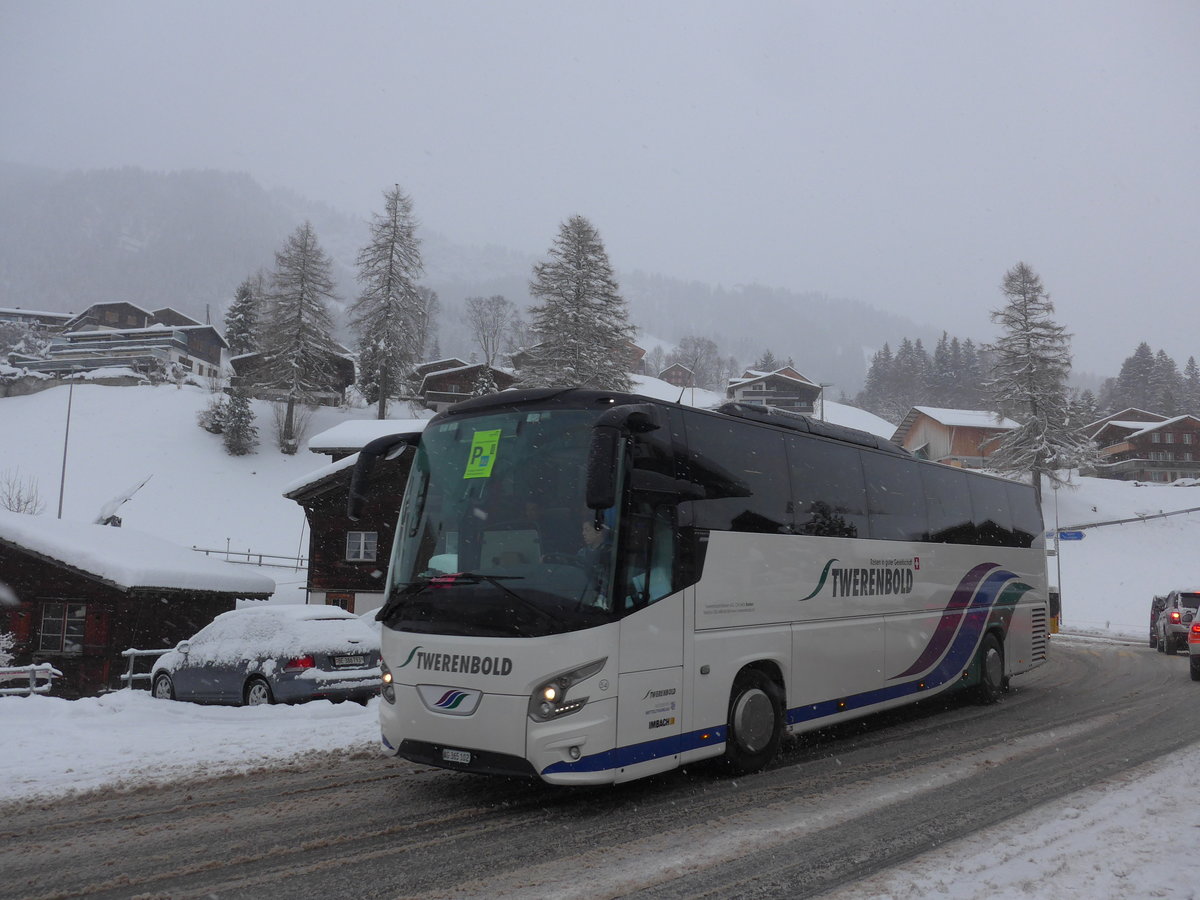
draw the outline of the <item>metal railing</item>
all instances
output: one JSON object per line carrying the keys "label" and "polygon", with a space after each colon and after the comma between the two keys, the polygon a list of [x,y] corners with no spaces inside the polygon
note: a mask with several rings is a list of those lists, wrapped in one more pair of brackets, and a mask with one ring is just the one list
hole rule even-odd
{"label": "metal railing", "polygon": [[193,545],[191,549],[207,556],[219,557],[231,563],[253,565],[267,567],[289,568],[295,570],[307,569],[307,560],[299,555],[291,556],[253,552],[249,550],[245,551],[233,551],[229,549],[201,548]]}
{"label": "metal railing", "polygon": [[[0,695],[17,695],[46,694],[51,691],[54,677],[62,677],[63,673],[48,662],[39,664],[14,667],[0,667],[0,684],[26,676],[29,684],[18,687],[0,687]],[[44,679],[44,683],[39,683],[39,679]]]}
{"label": "metal railing", "polygon": [[[1200,506],[1190,508],[1154,514],[1141,514],[1133,517],[1064,526],[1059,527],[1058,531],[1073,531],[1112,525],[1118,525],[1130,523],[1141,522],[1157,519],[1200,512]],[[1053,530],[1048,533],[1053,534]]]}
{"label": "metal railing", "polygon": [[123,688],[132,689],[134,681],[149,681],[152,676],[152,672],[134,673],[136,659],[146,657],[157,657],[169,652],[175,648],[157,649],[137,649],[132,648],[122,651],[121,655],[128,659],[128,671],[118,677],[123,684]]}

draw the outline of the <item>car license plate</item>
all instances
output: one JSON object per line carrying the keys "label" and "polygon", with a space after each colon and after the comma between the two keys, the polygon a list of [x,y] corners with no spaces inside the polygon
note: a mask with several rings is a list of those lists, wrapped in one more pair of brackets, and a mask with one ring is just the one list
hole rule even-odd
{"label": "car license plate", "polygon": [[357,666],[362,667],[365,663],[365,657],[360,654],[355,656],[340,656],[334,657],[334,665],[340,667],[350,667]]}
{"label": "car license plate", "polygon": [[443,748],[441,753],[443,761],[466,765],[471,762],[471,753],[467,751],[453,749],[447,748]]}

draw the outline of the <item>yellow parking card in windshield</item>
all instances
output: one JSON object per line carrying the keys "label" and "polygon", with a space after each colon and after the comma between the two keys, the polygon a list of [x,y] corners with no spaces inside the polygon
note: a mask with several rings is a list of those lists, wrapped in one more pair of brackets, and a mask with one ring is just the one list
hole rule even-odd
{"label": "yellow parking card in windshield", "polygon": [[490,477],[495,461],[501,434],[500,429],[475,432],[472,438],[470,453],[463,479]]}

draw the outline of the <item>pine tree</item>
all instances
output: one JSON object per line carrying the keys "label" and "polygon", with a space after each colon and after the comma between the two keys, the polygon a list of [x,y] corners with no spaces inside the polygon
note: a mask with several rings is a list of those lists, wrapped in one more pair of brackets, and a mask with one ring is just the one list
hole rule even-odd
{"label": "pine tree", "polygon": [[1118,412],[1123,409],[1132,408],[1154,411],[1155,401],[1153,394],[1153,383],[1155,364],[1154,355],[1150,347],[1146,342],[1141,342],[1133,354],[1124,360],[1114,386],[1111,401],[1113,405],[1112,412]]}
{"label": "pine tree", "polygon": [[1200,417],[1200,369],[1194,356],[1189,356],[1183,372],[1183,412]]}
{"label": "pine tree", "polygon": [[282,249],[276,253],[276,263],[270,282],[268,326],[260,375],[261,383],[283,394],[287,402],[280,433],[281,451],[293,454],[297,448],[295,407],[297,403],[311,403],[317,394],[328,391],[334,378],[331,357],[339,353],[332,335],[334,323],[327,303],[336,299],[331,273],[331,262],[319,245],[311,223],[306,222],[290,236]]}
{"label": "pine tree", "polygon": [[1150,387],[1154,405],[1153,410],[1169,417],[1179,414],[1182,410],[1184,385],[1176,364],[1173,359],[1160,349],[1155,355]]}
{"label": "pine tree", "polygon": [[628,372],[629,346],[636,333],[629,322],[626,301],[622,297],[601,238],[591,222],[576,215],[563,224],[549,252],[549,260],[535,265],[530,286],[531,296],[543,302],[529,309],[533,329],[541,342],[527,352],[527,359],[519,373],[519,384],[529,387],[574,386],[626,391],[633,387]]}
{"label": "pine tree", "polygon": [[956,374],[954,370],[954,361],[951,341],[947,332],[943,331],[935,347],[929,374],[927,403],[940,407],[953,407],[955,403]]}
{"label": "pine tree", "polygon": [[491,368],[485,363],[481,365],[471,391],[471,396],[476,397],[483,396],[499,392],[499,389],[495,382]]}
{"label": "pine tree", "polygon": [[253,280],[248,278],[240,284],[235,293],[235,297],[224,317],[225,336],[230,356],[237,356],[259,350],[259,312],[260,298],[256,295]]}
{"label": "pine tree", "polygon": [[253,453],[258,443],[258,430],[254,423],[254,416],[248,391],[236,378],[225,407],[222,436],[225,449],[231,455],[238,456]]}
{"label": "pine tree", "polygon": [[774,355],[770,349],[765,349],[763,354],[752,364],[751,368],[756,371],[767,372],[774,372],[783,367],[783,363],[777,358]]}
{"label": "pine tree", "polygon": [[385,194],[385,212],[375,216],[370,224],[370,240],[357,257],[358,279],[363,289],[349,309],[351,324],[359,336],[359,384],[365,396],[378,401],[377,418],[386,419],[388,400],[401,392],[405,376],[419,363],[426,328],[425,311],[416,282],[423,269],[411,199],[397,186]]}
{"label": "pine tree", "polygon": [[1073,420],[1066,381],[1070,370],[1069,334],[1051,318],[1055,309],[1036,272],[1022,261],[1006,273],[1001,287],[1007,304],[991,313],[991,319],[1002,327],[1001,337],[988,348],[994,355],[990,384],[998,411],[1020,423],[1017,428],[1000,436],[989,463],[1005,473],[1030,473],[1039,503],[1043,475],[1059,481],[1055,469],[1082,463],[1089,454],[1088,445],[1077,429],[1086,422]]}
{"label": "pine tree", "polygon": [[890,387],[893,375],[894,358],[887,342],[884,346],[874,354],[866,376],[864,386],[855,399],[855,405],[895,423],[900,420],[888,417],[896,414],[890,399]]}

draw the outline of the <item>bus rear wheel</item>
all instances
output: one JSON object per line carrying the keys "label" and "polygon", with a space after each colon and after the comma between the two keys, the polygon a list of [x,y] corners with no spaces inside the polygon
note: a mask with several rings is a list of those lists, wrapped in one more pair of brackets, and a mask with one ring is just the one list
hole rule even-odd
{"label": "bus rear wheel", "polygon": [[766,674],[749,668],[739,674],[731,692],[728,721],[728,730],[724,760],[728,769],[735,774],[744,774],[760,770],[768,764],[777,754],[782,741],[784,727],[782,691]]}
{"label": "bus rear wheel", "polygon": [[988,633],[984,638],[979,649],[977,658],[979,667],[979,683],[976,689],[976,695],[980,702],[987,704],[996,703],[1007,688],[1008,680],[1004,674],[1004,657],[1003,646],[999,638],[993,633]]}

